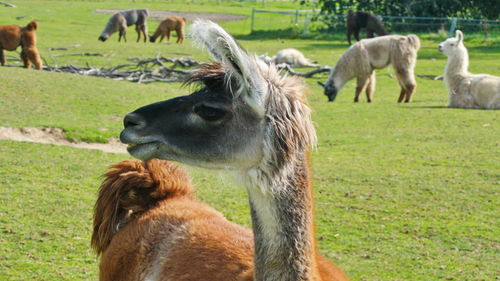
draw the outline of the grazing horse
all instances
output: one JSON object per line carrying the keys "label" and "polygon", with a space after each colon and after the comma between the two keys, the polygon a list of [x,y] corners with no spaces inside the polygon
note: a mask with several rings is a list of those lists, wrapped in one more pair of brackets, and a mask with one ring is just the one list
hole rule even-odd
{"label": "grazing horse", "polygon": [[146,42],[147,38],[147,26],[146,21],[149,14],[148,9],[132,9],[118,12],[113,15],[109,20],[105,28],[101,34],[98,39],[104,42],[114,33],[118,31],[119,35],[118,41],[120,42],[122,37],[126,43],[126,31],[128,26],[135,25],[136,27],[136,31],[138,35],[137,41],[138,43],[141,37],[141,33],[143,34],[144,42]]}

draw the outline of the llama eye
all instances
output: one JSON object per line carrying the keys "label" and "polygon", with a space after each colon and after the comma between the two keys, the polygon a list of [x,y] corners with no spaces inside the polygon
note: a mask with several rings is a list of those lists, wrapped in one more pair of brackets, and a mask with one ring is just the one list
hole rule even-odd
{"label": "llama eye", "polygon": [[199,105],[194,108],[194,112],[200,116],[202,118],[208,121],[216,121],[222,118],[226,115],[226,111],[221,109],[203,105]]}
{"label": "llama eye", "polygon": [[449,45],[453,46],[456,45],[452,43]]}

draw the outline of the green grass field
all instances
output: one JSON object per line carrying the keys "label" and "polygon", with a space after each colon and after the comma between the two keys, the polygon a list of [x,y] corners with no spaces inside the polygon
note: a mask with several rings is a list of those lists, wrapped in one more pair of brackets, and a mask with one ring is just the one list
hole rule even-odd
{"label": "green grass field", "polygon": [[[499,111],[447,109],[447,93],[443,82],[417,78],[418,86],[413,103],[396,104],[399,90],[392,68],[377,72],[377,88],[373,103],[353,103],[354,81],[349,82],[332,104],[327,102],[316,82],[326,80],[326,75],[306,81],[310,87],[309,99],[319,139],[319,146],[312,154],[315,191],[317,234],[321,253],[342,267],[352,280],[495,280],[499,278],[500,242],[500,134]],[[0,141],[0,280],[97,280],[98,261],[89,246],[93,207],[100,178],[107,166],[131,156],[40,144]],[[122,127],[121,117],[142,105],[190,92],[179,83],[146,85],[106,79],[6,67],[0,67],[0,126],[45,126],[62,128],[71,139],[103,142],[118,135]],[[41,54],[49,63],[103,66],[108,67],[125,63],[129,57],[153,58],[158,52],[167,57],[190,55],[199,60],[208,61],[208,55],[192,46],[188,38],[184,45],[134,43],[135,31],[129,30],[129,43],[118,43],[116,34],[106,44],[96,40],[109,16],[91,13],[96,9],[121,9],[146,7],[150,9],[201,12],[223,12],[249,15],[252,7],[260,3],[203,3],[155,1],[11,1],[18,9],[0,7],[0,24],[25,24],[32,19],[39,20],[38,43]],[[274,53],[281,48],[292,47],[302,50],[307,56],[323,65],[333,65],[348,45],[342,37],[327,40],[272,38],[249,35],[250,20],[222,23],[252,53]],[[221,173],[188,167],[197,191],[197,196],[222,212],[233,221],[250,227],[246,192]],[[465,42],[470,51],[471,72],[500,75],[500,38],[495,38],[483,43],[477,35],[470,42],[466,33]],[[446,57],[437,51],[437,44],[445,39],[436,34],[423,34],[416,75],[442,75]],[[101,52],[107,57],[53,57],[66,52]],[[293,8],[298,4],[269,2],[268,6],[276,8]],[[81,44],[70,51],[49,51],[49,48],[66,47]],[[7,52],[8,64],[15,65],[16,53]],[[156,28],[157,22],[149,22],[150,32]]]}

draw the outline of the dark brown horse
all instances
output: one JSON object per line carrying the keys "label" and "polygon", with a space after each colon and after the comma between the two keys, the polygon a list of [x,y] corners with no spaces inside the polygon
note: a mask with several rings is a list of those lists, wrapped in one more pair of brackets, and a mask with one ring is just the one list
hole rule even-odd
{"label": "dark brown horse", "polygon": [[349,44],[351,44],[351,35],[352,33],[358,42],[359,40],[359,32],[361,28],[366,28],[367,38],[373,38],[375,33],[379,36],[386,35],[388,34],[387,30],[384,28],[383,24],[379,18],[375,14],[359,11],[355,11],[349,10],[347,18],[347,39]]}

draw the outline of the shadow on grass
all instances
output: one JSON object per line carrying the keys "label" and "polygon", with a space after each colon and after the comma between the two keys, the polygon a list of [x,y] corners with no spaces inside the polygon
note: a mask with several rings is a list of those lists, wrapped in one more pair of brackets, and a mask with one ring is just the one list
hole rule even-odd
{"label": "shadow on grass", "polygon": [[304,34],[302,29],[286,28],[287,29],[264,30],[255,30],[249,34],[236,35],[235,39],[246,40],[271,39],[313,39],[319,41],[333,41],[331,40],[346,41],[344,45],[347,45],[346,37],[345,33],[341,33],[337,32],[333,33],[321,32],[309,32],[306,34]]}
{"label": "shadow on grass", "polygon": [[408,107],[406,108],[415,109],[441,109],[460,110],[465,111],[465,110],[469,111],[470,110],[491,111],[495,111],[495,109],[476,108],[463,108],[449,107],[445,105],[431,105],[427,106],[414,106]]}
{"label": "shadow on grass", "polygon": [[441,105],[432,105],[428,106],[415,106],[407,107],[405,108],[412,109],[452,109],[447,106]]}
{"label": "shadow on grass", "polygon": [[252,33],[248,34],[240,35],[236,35],[235,38],[239,40],[248,40],[271,39],[297,39],[301,38],[299,33],[291,28],[286,28],[288,29],[270,30],[263,30],[253,31]]}

